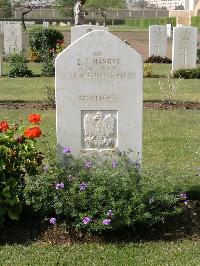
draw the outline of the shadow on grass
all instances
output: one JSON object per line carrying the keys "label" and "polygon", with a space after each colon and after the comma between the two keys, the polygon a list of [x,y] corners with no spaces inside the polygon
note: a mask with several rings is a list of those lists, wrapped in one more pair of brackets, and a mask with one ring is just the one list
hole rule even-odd
{"label": "shadow on grass", "polygon": [[149,226],[142,224],[137,224],[134,229],[126,228],[122,228],[116,231],[107,232],[100,234],[91,234],[84,231],[77,231],[73,229],[66,228],[62,225],[57,225],[55,226],[49,225],[49,220],[43,221],[40,217],[32,215],[26,211],[21,215],[21,219],[18,221],[7,220],[5,224],[4,228],[0,229],[0,245],[6,245],[21,244],[28,245],[35,242],[39,242],[53,244],[73,244],[77,243],[81,244],[88,243],[115,243],[122,244],[157,241],[174,241],[186,238],[195,239],[200,239],[200,201],[197,200],[190,203],[190,207],[185,208],[184,213],[178,216],[169,219],[163,222],[153,226]]}

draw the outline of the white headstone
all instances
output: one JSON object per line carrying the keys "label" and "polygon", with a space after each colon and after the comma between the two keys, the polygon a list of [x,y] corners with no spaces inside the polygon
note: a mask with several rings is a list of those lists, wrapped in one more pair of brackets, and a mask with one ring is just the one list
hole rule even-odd
{"label": "white headstone", "polygon": [[80,25],[73,27],[71,27],[71,43],[78,39],[89,32],[93,31],[94,30],[101,30],[108,31],[108,28],[103,26],[90,25],[86,25],[86,24],[84,25]]}
{"label": "white headstone", "polygon": [[19,24],[5,24],[4,27],[4,50],[6,55],[7,55],[14,52],[18,53],[22,51],[22,32],[21,25]]}
{"label": "white headstone", "polygon": [[2,67],[3,55],[2,57],[3,51],[3,35],[0,31],[0,78],[2,75]]}
{"label": "white headstone", "polygon": [[142,125],[143,103],[143,64],[141,56],[133,49],[115,36],[105,31],[92,31],[80,38],[65,49],[56,59],[56,121],[58,149],[61,154],[64,147],[71,147],[73,156],[79,156],[81,151],[89,152],[98,150],[102,155],[107,151],[111,151],[115,149],[127,152],[133,150],[129,155],[131,160],[141,163],[142,155]]}
{"label": "white headstone", "polygon": [[174,28],[173,33],[173,38],[172,59],[172,69],[173,71],[179,68],[196,68],[197,50],[197,27],[184,26],[182,27],[178,27]]}
{"label": "white headstone", "polygon": [[44,28],[48,28],[49,26],[49,22],[43,22],[43,26]]}
{"label": "white headstone", "polygon": [[0,21],[0,33],[3,33],[4,31],[4,21]]}
{"label": "white headstone", "polygon": [[149,27],[149,57],[152,56],[158,56],[165,57],[167,52],[167,30],[166,26],[158,25],[154,25]]}
{"label": "white headstone", "polygon": [[167,30],[167,37],[170,38],[171,38],[171,32],[172,28],[171,24],[166,24]]}

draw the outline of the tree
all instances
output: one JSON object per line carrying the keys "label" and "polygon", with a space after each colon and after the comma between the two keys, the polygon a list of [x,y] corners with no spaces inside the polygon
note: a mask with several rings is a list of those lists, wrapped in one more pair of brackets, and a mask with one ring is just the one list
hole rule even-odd
{"label": "tree", "polygon": [[41,6],[46,6],[50,4],[50,0],[40,1],[42,0],[11,0],[11,4],[12,4],[14,10],[22,12],[21,13],[21,18],[23,29],[26,30],[25,19],[25,15],[29,13],[33,10]]}
{"label": "tree", "polygon": [[10,0],[0,0],[0,17],[4,18],[9,17],[12,15],[12,8]]}
{"label": "tree", "polygon": [[73,17],[73,8],[75,4],[75,0],[55,0],[56,5],[58,9],[59,9],[61,14],[67,17]]}
{"label": "tree", "polygon": [[105,26],[106,24],[107,15],[106,13],[106,9],[120,9],[127,8],[127,2],[124,0],[108,0],[110,1],[104,0],[87,0],[86,4],[88,8],[94,8],[96,12],[96,14],[99,14],[104,18],[105,22]]}
{"label": "tree", "polygon": [[100,9],[105,10],[110,8],[111,9],[122,8],[122,9],[127,7],[127,4],[125,0],[108,0],[110,1],[106,0],[87,0],[86,4],[87,4],[88,7],[91,7],[97,9],[97,8]]}

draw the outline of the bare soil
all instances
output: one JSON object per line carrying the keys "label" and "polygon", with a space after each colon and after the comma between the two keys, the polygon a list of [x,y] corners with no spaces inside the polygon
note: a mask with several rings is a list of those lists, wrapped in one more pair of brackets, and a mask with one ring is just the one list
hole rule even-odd
{"label": "bare soil", "polygon": [[[151,109],[170,110],[174,110],[178,109],[187,110],[200,110],[200,103],[186,102],[171,103],[165,102],[144,102],[144,109]],[[43,103],[33,102],[0,102],[0,109],[29,109],[44,110],[48,110],[55,109],[55,105],[51,105]]]}

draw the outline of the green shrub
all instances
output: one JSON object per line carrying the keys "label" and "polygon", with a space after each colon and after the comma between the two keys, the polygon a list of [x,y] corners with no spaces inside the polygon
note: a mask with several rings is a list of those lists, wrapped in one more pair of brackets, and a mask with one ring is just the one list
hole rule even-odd
{"label": "green shrub", "polygon": [[70,149],[66,148],[63,153],[66,153],[65,164],[60,164],[56,167],[55,163],[46,167],[44,174],[32,177],[27,179],[25,190],[25,199],[27,204],[32,207],[34,211],[43,216],[47,216],[51,223],[55,224],[57,219],[76,229],[87,230],[93,232],[100,232],[108,230],[115,230],[126,227],[133,229],[137,223],[152,225],[156,223],[165,221],[167,217],[175,215],[181,211],[179,196],[174,195],[155,187],[151,185],[141,184],[139,175],[136,166],[128,160],[126,156],[121,154],[109,156],[102,158],[94,155],[91,158],[73,159],[70,154]]}
{"label": "green shrub", "polygon": [[55,75],[55,61],[54,57],[53,57],[49,54],[44,57],[44,62],[43,60],[41,71],[41,75],[45,77],[54,77]]}
{"label": "green shrub", "polygon": [[8,58],[9,61],[11,66],[8,75],[10,77],[32,77],[33,75],[32,71],[29,69],[28,69],[26,60],[24,55],[23,54],[23,53],[18,54],[16,53],[12,53]]}
{"label": "green shrub", "polygon": [[200,79],[200,66],[199,68],[187,69],[178,69],[174,71],[173,72],[173,77],[177,78],[190,79]]}
{"label": "green shrub", "polygon": [[151,78],[152,76],[152,68],[148,65],[144,64],[144,78]]}
{"label": "green shrub", "polygon": [[167,57],[155,56],[153,55],[149,57],[143,62],[148,63],[160,63],[171,64],[172,62],[173,61],[169,58]]}
{"label": "green shrub", "polygon": [[55,49],[59,41],[63,42],[64,38],[62,34],[58,31],[53,29],[41,28],[37,28],[35,29],[34,29],[30,32],[29,39],[30,46],[32,51],[37,52],[39,53],[42,58],[46,53],[48,50]]}
{"label": "green shrub", "polygon": [[192,16],[191,19],[191,26],[194,26],[198,28],[199,30],[200,28],[200,16]]}
{"label": "green shrub", "polygon": [[[24,185],[24,179],[26,174],[31,176],[38,173],[38,169],[42,162],[43,156],[41,153],[39,153],[35,145],[36,141],[36,138],[40,137],[41,131],[38,125],[33,126],[25,129],[17,124],[13,125],[9,125],[8,121],[0,121],[0,226],[2,225],[7,215],[12,219],[18,219],[20,213],[22,208],[22,193]],[[29,117],[33,124],[34,120],[36,122],[35,117],[38,121],[39,115],[34,114]]]}
{"label": "green shrub", "polygon": [[125,25],[129,26],[142,27],[147,28],[152,25],[156,25],[156,24],[160,25],[173,24],[171,25],[176,26],[176,18],[172,18],[166,17],[164,18],[160,18],[144,19],[125,19]]}

